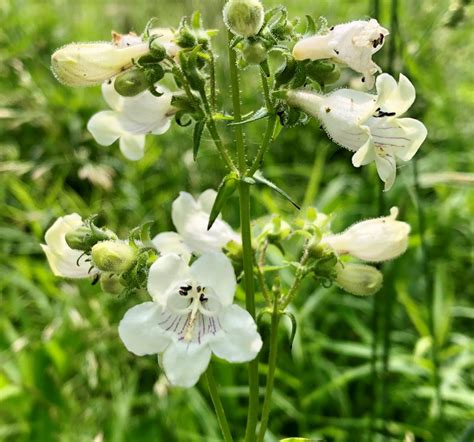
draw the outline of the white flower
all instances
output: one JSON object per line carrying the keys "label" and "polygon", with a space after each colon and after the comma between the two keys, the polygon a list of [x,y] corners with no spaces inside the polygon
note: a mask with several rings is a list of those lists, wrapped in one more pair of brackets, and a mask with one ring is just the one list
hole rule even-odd
{"label": "white flower", "polygon": [[208,365],[212,354],[233,363],[244,362],[254,359],[260,350],[262,342],[255,323],[249,312],[232,303],[236,287],[236,279],[230,262],[222,253],[209,253],[201,256],[190,267],[176,254],[163,255],[151,265],[147,288],[154,301],[140,304],[130,309],[119,324],[119,334],[127,349],[137,355],[160,354],[160,360],[166,375],[172,384],[185,387],[194,386]]}
{"label": "white flower", "polygon": [[336,266],[336,284],[351,294],[359,296],[368,296],[373,295],[381,289],[383,282],[383,276],[381,272],[374,267],[368,265],[355,263],[346,263],[342,264],[338,263]]}
{"label": "white flower", "polygon": [[51,57],[52,69],[56,77],[60,82],[70,86],[90,86],[99,84],[111,78],[131,66],[134,60],[145,54],[149,51],[148,43],[143,43],[122,47],[106,42],[100,42],[96,43],[75,43],[69,44],[55,51]]}
{"label": "white flower", "polygon": [[215,221],[211,229],[207,229],[210,213],[217,194],[215,190],[209,189],[201,194],[196,201],[188,192],[180,192],[179,197],[172,203],[172,219],[177,231],[178,232],[164,232],[157,235],[153,240],[154,245],[160,253],[164,254],[169,253],[175,253],[181,255],[186,262],[189,261],[190,257],[193,252],[198,254],[221,251],[224,246],[231,240],[240,242],[239,236],[234,232],[230,226],[219,217]]}
{"label": "white flower", "polygon": [[385,185],[385,191],[389,190],[393,185],[396,175],[396,158],[408,162],[415,154],[425,139],[427,134],[426,128],[420,121],[409,118],[399,118],[412,106],[416,95],[414,85],[401,73],[398,84],[393,77],[387,74],[382,74],[377,79],[376,83],[377,95],[348,89],[339,89],[327,95],[322,95],[312,92],[300,91],[288,91],[288,98],[289,104],[299,107],[309,114],[319,118],[330,138],[338,144],[354,152],[352,159],[353,165],[357,167],[375,161],[378,173]]}
{"label": "white flower", "polygon": [[330,59],[348,66],[355,71],[363,74],[363,79],[368,89],[372,88],[374,81],[374,74],[381,71],[380,67],[372,61],[372,55],[381,49],[384,43],[385,37],[389,34],[388,30],[382,27],[374,18],[368,21],[356,21],[332,27],[326,35],[317,35],[305,38],[297,43],[293,50],[293,55],[297,60],[312,59],[310,60]]}
{"label": "white flower", "polygon": [[396,258],[406,251],[408,243],[408,237],[410,230],[410,225],[404,222],[395,220],[398,214],[398,208],[394,207],[390,211],[390,216],[371,219],[354,224],[342,233],[327,236],[323,237],[321,243],[329,245],[332,248],[340,255],[347,254],[365,261],[372,262],[380,262]]}
{"label": "white flower", "polygon": [[156,135],[165,133],[169,128],[175,111],[171,104],[172,94],[162,88],[155,88],[164,93],[161,97],[156,97],[147,90],[133,97],[122,97],[116,92],[112,83],[107,82],[102,84],[102,93],[105,100],[112,110],[99,112],[92,116],[87,125],[89,131],[100,145],[108,146],[120,139],[120,148],[124,156],[130,160],[139,160],[144,156],[145,135],[150,133]]}
{"label": "white flower", "polygon": [[75,230],[83,225],[81,217],[78,214],[74,213],[57,219],[51,227],[46,231],[45,238],[46,245],[40,244],[47,257],[50,267],[55,275],[68,278],[85,278],[96,273],[96,268],[89,271],[91,267],[91,263],[85,261],[86,256],[81,257],[84,253],[80,250],[72,249],[67,243],[65,238],[67,233]]}

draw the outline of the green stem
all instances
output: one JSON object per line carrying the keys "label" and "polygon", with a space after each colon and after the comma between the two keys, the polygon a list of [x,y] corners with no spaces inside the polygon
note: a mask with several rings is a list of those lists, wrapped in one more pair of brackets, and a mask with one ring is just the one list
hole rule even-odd
{"label": "green stem", "polygon": [[223,436],[225,442],[232,442],[233,439],[231,433],[227,420],[223,406],[218,393],[218,386],[216,382],[213,373],[212,366],[210,363],[205,374],[210,394],[215,410],[217,419],[222,432]]}
{"label": "green stem", "polygon": [[[247,183],[240,181],[239,185],[240,205],[240,217],[242,244],[244,278],[246,305],[246,310],[255,318],[255,297],[253,273],[253,260],[254,262],[251,236],[250,213],[250,189]],[[258,393],[259,388],[258,369],[258,357],[249,363],[249,403],[245,441],[248,442],[255,441],[259,402]],[[236,55],[234,51],[230,46],[230,42],[232,39],[232,35],[229,31],[229,45],[228,54],[231,84],[232,91],[233,113],[235,122],[240,122],[242,118],[240,104],[240,90],[238,74],[236,62]],[[237,124],[234,129],[237,151],[239,170],[242,177],[246,174],[246,155],[242,127]]]}
{"label": "green stem", "polygon": [[212,112],[215,112],[217,103],[216,96],[216,84],[215,63],[215,58],[212,50],[208,52],[210,52],[210,59],[211,57],[210,64],[210,101]]}
{"label": "green stem", "polygon": [[254,175],[256,171],[260,168],[263,158],[267,151],[269,146],[273,140],[273,136],[277,119],[276,115],[273,115],[268,118],[267,126],[263,141],[252,164],[252,165],[247,174],[250,177]]}
{"label": "green stem", "polygon": [[433,381],[435,393],[435,420],[436,424],[435,433],[435,441],[444,441],[444,406],[441,391],[440,362],[438,352],[438,345],[435,328],[435,321],[433,283],[429,266],[429,256],[425,233],[425,216],[419,192],[419,184],[417,160],[413,159],[414,192],[417,212],[421,254],[423,275],[425,282],[425,295],[427,299],[428,307],[428,324],[432,342],[431,349],[431,359],[433,367]]}
{"label": "green stem", "polygon": [[260,66],[260,75],[264,94],[265,104],[269,112],[273,112],[274,108],[272,100],[270,94],[270,90],[268,82],[268,79],[262,68]]}
{"label": "green stem", "polygon": [[206,126],[212,138],[217,149],[225,162],[227,166],[231,171],[238,172],[238,170],[226,149],[220,137],[213,119],[212,116],[207,119]]}
{"label": "green stem", "polygon": [[307,207],[313,204],[318,193],[319,187],[321,181],[323,169],[325,162],[328,150],[328,145],[326,144],[318,149],[315,158],[313,165],[309,182],[306,191],[303,202],[303,207]]}
{"label": "green stem", "polygon": [[271,326],[269,348],[268,371],[264,401],[262,411],[262,416],[259,430],[257,438],[257,442],[263,442],[269,419],[274,382],[274,376],[276,367],[278,343],[277,341],[278,331],[278,327],[280,319],[280,314],[278,311],[278,304],[275,299],[274,308],[271,319]]}

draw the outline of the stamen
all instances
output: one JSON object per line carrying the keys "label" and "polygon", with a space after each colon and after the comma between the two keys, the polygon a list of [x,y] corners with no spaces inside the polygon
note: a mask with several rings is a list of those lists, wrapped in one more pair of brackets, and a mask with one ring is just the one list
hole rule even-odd
{"label": "stamen", "polygon": [[190,319],[189,320],[184,333],[184,340],[189,342],[192,338],[192,333],[193,331],[196,318],[199,311],[199,301],[195,300],[194,299],[192,310],[188,317]]}

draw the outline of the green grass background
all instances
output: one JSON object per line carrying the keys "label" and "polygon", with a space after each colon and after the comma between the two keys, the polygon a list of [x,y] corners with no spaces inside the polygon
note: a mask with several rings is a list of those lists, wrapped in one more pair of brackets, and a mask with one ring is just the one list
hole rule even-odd
{"label": "green grass background", "polygon": [[[108,226],[122,234],[145,220],[156,220],[154,231],[170,230],[170,204],[181,189],[196,193],[217,186],[224,172],[209,138],[205,138],[198,162],[191,162],[191,129],[174,126],[166,135],[148,139],[145,159],[135,163],[123,159],[116,145],[106,148],[96,145],[85,127],[89,117],[104,106],[99,88],[71,89],[57,83],[49,70],[49,56],[55,48],[72,41],[109,40],[110,31],[142,30],[150,16],[158,16],[163,26],[175,26],[181,16],[199,8],[207,26],[221,28],[220,1],[126,1],[0,0],[0,441],[219,441],[220,435],[205,384],[189,390],[169,389],[154,357],[138,358],[127,352],[117,336],[117,324],[128,308],[146,299],[145,294],[122,300],[103,293],[87,281],[71,282],[54,278],[39,246],[45,231],[56,217],[76,211],[84,217],[97,212]],[[305,201],[328,213],[335,212],[334,227],[338,231],[358,219],[387,214],[390,207],[397,204],[402,218],[413,226],[409,250],[404,256],[383,266],[385,285],[376,298],[355,298],[335,288],[325,289],[308,280],[292,308],[298,320],[298,333],[291,351],[284,326],[281,330],[279,360],[268,441],[296,435],[334,441],[474,441],[474,344],[472,338],[474,314],[474,292],[472,256],[474,100],[473,79],[474,43],[472,29],[473,7],[462,1],[399,0],[399,32],[394,59],[388,60],[389,42],[377,56],[378,64],[406,74],[417,87],[418,98],[409,115],[421,119],[429,130],[428,138],[417,155],[418,187],[414,179],[414,162],[401,166],[395,187],[382,197],[374,168],[353,169],[349,152],[332,145],[314,120],[308,126],[284,130],[272,148],[265,163],[265,174],[299,201]],[[380,3],[380,22],[390,28],[390,1],[294,0],[286,3],[291,16],[325,16],[330,24],[368,17],[375,3]],[[246,367],[215,361],[215,371],[233,432],[239,439],[243,434],[247,400]],[[254,218],[269,213],[294,214],[292,207],[268,190],[252,188]],[[243,106],[246,112],[262,106],[257,72],[249,68],[244,74]],[[438,351],[442,411],[436,408],[433,365],[430,353],[433,343]],[[228,110],[228,87],[224,48],[219,46],[219,86]],[[246,131],[251,149],[255,149],[263,128],[258,122]],[[238,227],[237,199],[232,200],[224,215],[234,227]],[[417,193],[420,201],[426,255],[421,246]],[[434,323],[434,340],[430,333],[430,313]],[[261,363],[262,387],[266,365]],[[278,2],[266,0],[267,7]]]}

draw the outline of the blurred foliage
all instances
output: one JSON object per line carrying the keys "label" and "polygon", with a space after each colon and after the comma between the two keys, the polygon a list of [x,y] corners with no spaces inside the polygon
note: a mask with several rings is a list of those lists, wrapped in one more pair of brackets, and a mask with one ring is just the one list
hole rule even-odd
{"label": "blurred foliage", "polygon": [[[86,281],[72,283],[54,278],[39,247],[46,229],[56,217],[75,211],[84,216],[97,212],[110,228],[122,232],[146,220],[156,220],[154,230],[170,229],[170,204],[180,190],[195,192],[218,185],[223,173],[209,139],[205,138],[198,161],[193,164],[191,130],[175,127],[165,135],[148,139],[145,159],[136,163],[126,162],[115,145],[107,148],[96,145],[85,127],[89,117],[104,106],[99,89],[70,89],[56,83],[49,69],[49,56],[55,48],[71,41],[108,40],[111,30],[141,32],[149,17],[157,15],[163,25],[176,26],[180,17],[200,8],[208,26],[220,28],[220,0],[134,1],[1,0],[0,5],[0,253],[0,441],[218,441],[220,435],[205,384],[191,390],[169,389],[154,357],[137,358],[126,351],[117,336],[116,326],[126,310],[141,299],[114,299]],[[419,197],[425,221],[426,256],[422,252],[412,163],[400,168],[397,183],[389,193],[382,196],[374,168],[353,169],[348,152],[331,145],[316,123],[282,132],[266,160],[266,175],[297,199],[328,213],[335,212],[334,224],[336,231],[361,218],[385,214],[392,205],[399,205],[402,219],[412,223],[410,250],[401,258],[384,266],[385,288],[373,299],[361,299],[306,282],[292,310],[300,325],[291,351],[286,334],[281,332],[279,362],[268,441],[296,435],[334,441],[390,440],[423,441],[474,441],[474,380],[472,226],[474,200],[472,186],[474,123],[472,8],[468,1],[399,0],[396,59],[388,60],[388,45],[376,56],[379,63],[395,72],[403,71],[416,85],[418,98],[411,114],[425,122],[430,135],[417,156],[420,186]],[[380,22],[390,29],[390,1],[293,0],[287,4],[291,15],[325,16],[330,24],[368,17],[373,5],[378,6]],[[232,429],[241,438],[246,414],[247,380],[245,368],[216,361],[215,368]],[[266,189],[253,188],[253,216],[275,213],[290,214],[295,209]],[[443,421],[435,407],[429,312],[433,313],[440,369]],[[251,67],[243,75],[245,112],[260,107],[258,75]],[[247,127],[252,149],[263,130],[260,122]],[[236,203],[224,210],[225,217],[238,228]],[[220,69],[219,88],[228,100],[225,68]],[[340,84],[351,78],[346,70]],[[262,384],[267,366],[261,364]],[[217,61],[226,66],[224,53]],[[266,7],[278,4],[267,0]]]}

